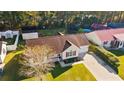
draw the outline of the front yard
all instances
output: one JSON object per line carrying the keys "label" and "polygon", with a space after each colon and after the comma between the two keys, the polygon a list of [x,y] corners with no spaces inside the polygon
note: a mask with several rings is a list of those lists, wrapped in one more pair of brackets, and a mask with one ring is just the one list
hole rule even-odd
{"label": "front yard", "polygon": [[118,73],[120,77],[124,80],[124,51],[120,50],[111,50],[113,51],[109,51],[111,52],[117,56],[118,56],[120,62],[120,66],[118,68],[119,73]]}
{"label": "front yard", "polygon": [[[68,81],[73,80],[88,81],[93,81],[97,80],[95,78],[83,64],[80,64],[68,67],[61,68],[58,62],[57,64],[56,62],[54,70],[49,73],[46,75],[45,75],[43,80],[48,81]],[[26,81],[33,81],[38,80],[35,77],[31,78],[28,79],[24,79],[24,77],[19,77],[18,74],[18,69],[20,65],[18,64],[19,60],[19,59],[18,55],[22,53],[24,51],[22,50],[17,50],[15,51],[9,52],[6,57],[4,62],[5,64],[3,76],[1,77],[0,78],[1,81],[14,81],[23,80],[23,79]]]}
{"label": "front yard", "polygon": [[[72,66],[69,67],[61,68],[59,64],[57,62],[56,66],[53,71],[50,72],[52,73],[50,73],[46,75],[45,75],[43,80],[48,81],[46,80],[53,81],[96,81],[95,77],[91,74],[87,68],[82,64],[78,64],[71,67]],[[24,81],[29,81],[36,80],[36,78],[32,77],[34,78],[25,79]]]}
{"label": "front yard", "polygon": [[96,81],[95,77],[91,74],[87,68],[82,64],[78,64],[73,66],[72,67],[63,73],[58,76],[59,77],[54,78],[54,80],[59,81],[68,81],[72,80],[81,81]]}

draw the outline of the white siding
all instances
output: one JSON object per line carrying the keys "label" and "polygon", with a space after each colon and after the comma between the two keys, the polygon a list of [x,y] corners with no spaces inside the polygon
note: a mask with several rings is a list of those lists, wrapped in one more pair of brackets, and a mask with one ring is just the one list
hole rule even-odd
{"label": "white siding", "polygon": [[[75,57],[78,57],[79,52],[79,48],[77,46],[73,45],[72,45],[68,48],[61,54],[62,58],[63,59],[67,59]],[[70,52],[71,51],[76,51],[76,55],[74,56],[70,56],[66,57],[66,52]]]}
{"label": "white siding", "polygon": [[[0,55],[1,59],[2,63],[3,62],[6,56],[7,51],[6,46],[6,44],[2,44],[1,57]],[[5,51],[5,53],[3,53],[3,48]]]}
{"label": "white siding", "polygon": [[110,42],[109,40],[107,44],[106,43],[105,45],[103,41],[103,45],[105,48],[110,48],[111,44],[111,40]]}
{"label": "white siding", "polygon": [[85,45],[87,46],[81,46],[79,52],[80,53],[84,53],[88,52],[89,45]]}
{"label": "white siding", "polygon": [[38,33],[36,32],[34,33],[22,33],[22,36],[24,40],[29,39],[33,39],[38,38]]}

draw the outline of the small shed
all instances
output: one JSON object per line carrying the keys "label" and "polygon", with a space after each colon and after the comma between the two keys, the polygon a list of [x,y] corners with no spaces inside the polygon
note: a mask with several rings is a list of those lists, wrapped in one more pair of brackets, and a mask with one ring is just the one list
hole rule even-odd
{"label": "small shed", "polygon": [[22,30],[22,38],[25,40],[38,38],[38,32],[35,30]]}

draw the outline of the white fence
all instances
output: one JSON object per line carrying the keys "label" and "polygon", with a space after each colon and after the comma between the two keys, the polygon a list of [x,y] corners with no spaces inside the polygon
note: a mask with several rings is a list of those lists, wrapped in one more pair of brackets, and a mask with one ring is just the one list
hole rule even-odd
{"label": "white fence", "polygon": [[16,50],[19,38],[19,31],[15,31],[14,30],[13,35],[17,35],[15,42],[13,45],[7,45],[7,51],[9,51]]}

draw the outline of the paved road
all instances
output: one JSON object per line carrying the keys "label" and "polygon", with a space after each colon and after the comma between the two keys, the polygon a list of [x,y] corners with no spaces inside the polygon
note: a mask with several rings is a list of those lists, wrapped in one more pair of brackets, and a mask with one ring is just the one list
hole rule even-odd
{"label": "paved road", "polygon": [[113,69],[104,62],[102,61],[104,60],[102,60],[94,54],[86,54],[84,58],[84,62],[83,63],[89,70],[96,78],[98,81],[121,81],[122,79],[117,75]]}

